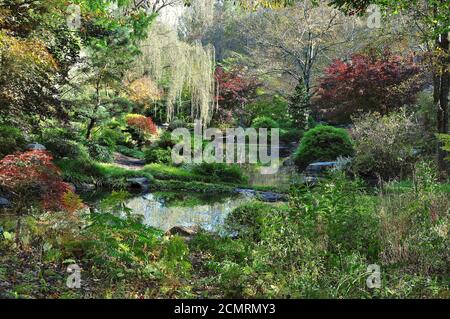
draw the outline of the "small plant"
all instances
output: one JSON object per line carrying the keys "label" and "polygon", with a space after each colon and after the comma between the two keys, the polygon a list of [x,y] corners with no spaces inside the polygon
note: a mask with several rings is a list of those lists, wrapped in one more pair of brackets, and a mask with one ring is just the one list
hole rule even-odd
{"label": "small plant", "polygon": [[177,143],[172,137],[171,133],[167,132],[164,132],[160,137],[158,141],[154,144],[154,146],[165,149],[168,148],[172,149],[176,144]]}
{"label": "small plant", "polygon": [[166,148],[150,147],[144,151],[144,154],[146,163],[151,164],[171,164],[172,160],[172,152],[170,148]]}
{"label": "small plant", "polygon": [[[128,139],[132,139],[131,138],[130,134],[125,133],[120,130],[118,126],[113,128],[109,127],[101,127],[93,133],[95,141],[99,144],[103,146],[107,146],[113,148],[117,145],[125,145],[128,143]],[[111,126],[116,126],[116,123],[112,123]]]}

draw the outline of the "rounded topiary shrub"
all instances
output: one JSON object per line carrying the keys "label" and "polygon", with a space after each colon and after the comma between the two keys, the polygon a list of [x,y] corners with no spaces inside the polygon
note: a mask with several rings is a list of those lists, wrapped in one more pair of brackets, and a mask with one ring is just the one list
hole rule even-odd
{"label": "rounded topiary shrub", "polygon": [[311,162],[324,161],[334,161],[340,156],[345,157],[352,156],[354,153],[353,143],[347,131],[342,129],[324,125],[319,125],[305,133],[294,155],[295,162],[299,169],[304,170]]}

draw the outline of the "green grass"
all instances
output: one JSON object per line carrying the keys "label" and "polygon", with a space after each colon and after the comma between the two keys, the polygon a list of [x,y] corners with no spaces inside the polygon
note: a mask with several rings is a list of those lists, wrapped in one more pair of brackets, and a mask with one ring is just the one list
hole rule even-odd
{"label": "green grass", "polygon": [[225,183],[215,178],[198,174],[186,168],[181,167],[177,167],[161,164],[152,164],[146,165],[142,170],[131,170],[117,166],[113,164],[100,163],[93,161],[65,159],[55,161],[61,170],[64,180],[77,185],[83,183],[95,184],[98,188],[111,189],[122,189],[126,187],[126,179],[138,177],[146,177],[151,181],[156,180],[153,184],[152,189],[157,190],[175,190],[188,191],[200,193],[214,192],[221,193],[233,193],[235,188],[249,188],[261,191],[267,191],[284,192],[276,187],[270,186],[259,186],[237,183]]}
{"label": "green grass", "polygon": [[[387,185],[386,190],[387,192],[398,193],[404,193],[412,190],[414,186],[412,181],[408,180],[402,180],[404,181],[399,181],[391,183]],[[450,183],[442,183],[437,186],[437,191],[448,193],[450,193]]]}
{"label": "green grass", "polygon": [[143,171],[147,172],[152,175],[157,179],[162,180],[178,180],[183,181],[190,180],[201,181],[206,182],[210,180],[206,177],[196,174],[186,169],[181,167],[177,167],[161,164],[149,164],[144,167]]}
{"label": "green grass", "polygon": [[[211,177],[198,174],[186,168],[180,167],[176,167],[163,164],[150,164],[145,166],[143,170],[151,174],[155,179],[163,181],[177,181],[186,183],[195,182],[199,182],[203,184],[214,185],[222,185],[231,188],[244,188],[253,189],[259,191],[272,191],[281,193],[285,193],[288,191],[288,187],[282,189],[282,188],[275,186],[253,185],[242,183],[227,183]],[[169,185],[182,185],[179,183],[172,183]],[[206,188],[210,189],[213,187],[209,186]],[[191,188],[188,184],[186,188]]]}
{"label": "green grass", "polygon": [[130,170],[125,168],[119,167],[113,164],[98,163],[94,164],[96,165],[102,177],[110,179],[123,178],[145,177],[150,179],[154,179],[153,178],[152,174],[144,170]]}
{"label": "green grass", "polygon": [[234,186],[219,184],[215,184],[193,181],[164,180],[155,180],[155,182],[149,186],[151,189],[161,191],[181,191],[203,193],[228,194],[234,193],[235,188]]}
{"label": "green grass", "polygon": [[154,178],[150,173],[142,170],[138,171],[134,170],[130,170],[110,164],[100,163],[92,161],[64,159],[56,161],[56,163],[61,170],[63,178],[66,181],[75,184],[87,183],[94,184],[100,188],[108,188],[113,189],[120,188],[124,188],[126,184],[126,179],[138,177],[145,177],[152,181]]}
{"label": "green grass", "polygon": [[143,160],[145,157],[145,156],[144,152],[140,150],[134,149],[121,145],[117,145],[116,147],[116,151],[122,154],[127,156],[132,157]]}

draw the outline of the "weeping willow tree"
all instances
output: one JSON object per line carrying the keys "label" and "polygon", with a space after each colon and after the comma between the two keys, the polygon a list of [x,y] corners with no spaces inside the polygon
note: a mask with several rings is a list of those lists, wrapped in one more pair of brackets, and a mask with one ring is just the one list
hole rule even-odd
{"label": "weeping willow tree", "polygon": [[148,38],[142,45],[142,54],[136,64],[136,68],[133,71],[134,75],[150,77],[154,82],[164,86],[166,105],[167,120],[170,121],[176,116],[179,111],[179,107],[182,103],[183,93],[187,91],[190,96],[190,116],[194,119],[199,119],[205,124],[210,121],[214,108],[215,85],[214,72],[215,63],[214,58],[214,48],[210,46],[204,48],[199,42],[189,43],[181,41],[175,31],[161,24],[154,24]]}

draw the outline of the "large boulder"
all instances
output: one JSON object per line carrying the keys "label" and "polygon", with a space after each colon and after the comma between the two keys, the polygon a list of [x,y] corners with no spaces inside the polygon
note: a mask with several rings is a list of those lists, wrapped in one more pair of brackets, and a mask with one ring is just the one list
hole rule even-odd
{"label": "large boulder", "polygon": [[173,236],[177,235],[183,237],[192,237],[199,233],[200,229],[200,227],[196,225],[187,227],[183,226],[175,226],[168,230],[165,234],[167,236]]}
{"label": "large boulder", "polygon": [[26,146],[27,150],[46,150],[46,147],[43,145],[36,142],[29,144]]}
{"label": "large boulder", "polygon": [[235,191],[237,193],[245,196],[251,198],[257,198],[261,201],[266,202],[275,202],[284,201],[286,197],[282,194],[280,194],[268,191],[264,192],[265,191],[257,191],[250,189],[244,189],[236,188]]}
{"label": "large boulder", "polygon": [[336,161],[331,161],[329,162],[317,162],[309,164],[306,168],[304,172],[305,175],[309,176],[320,177],[324,175],[328,170],[335,168],[338,164]]}
{"label": "large boulder", "polygon": [[258,197],[261,201],[268,202],[277,202],[282,201],[286,198],[285,197],[284,195],[272,192],[260,192],[258,193]]}

